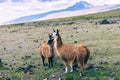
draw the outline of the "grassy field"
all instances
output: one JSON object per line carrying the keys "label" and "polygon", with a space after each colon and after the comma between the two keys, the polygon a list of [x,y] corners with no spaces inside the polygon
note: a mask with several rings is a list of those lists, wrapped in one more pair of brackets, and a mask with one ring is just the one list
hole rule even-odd
{"label": "grassy field", "polygon": [[[49,21],[44,24],[44,22],[40,22],[24,23],[12,25],[2,26],[0,28],[0,80],[41,80],[45,79],[50,80],[56,80],[60,79],[65,80],[120,80],[120,51],[120,22],[118,19],[117,22],[118,23],[101,25],[100,24],[96,24],[96,21],[99,21],[99,19],[94,19],[91,23],[91,20],[68,20],[68,22],[66,17],[66,20],[57,20]],[[80,77],[79,75],[80,71],[80,67],[75,67],[75,69],[73,73],[68,72],[67,74],[64,74],[64,66],[60,59],[55,52],[56,55],[54,59],[54,67],[52,68],[48,68],[47,61],[46,59],[46,66],[44,67],[41,60],[39,53],[39,48],[43,40],[48,40],[48,34],[52,32],[53,29],[59,29],[63,42],[66,43],[82,44],[87,45],[91,52],[91,55],[88,62],[87,68],[84,74],[84,76]],[[117,18],[109,18],[113,20]],[[70,66],[69,69],[70,71]]]}

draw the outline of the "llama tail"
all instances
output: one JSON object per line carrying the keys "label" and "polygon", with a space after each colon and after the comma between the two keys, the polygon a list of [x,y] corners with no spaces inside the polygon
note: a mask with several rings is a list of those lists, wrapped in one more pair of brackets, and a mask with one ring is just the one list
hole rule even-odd
{"label": "llama tail", "polygon": [[87,53],[84,60],[84,64],[86,64],[89,58],[90,54],[90,50],[86,48],[86,51]]}

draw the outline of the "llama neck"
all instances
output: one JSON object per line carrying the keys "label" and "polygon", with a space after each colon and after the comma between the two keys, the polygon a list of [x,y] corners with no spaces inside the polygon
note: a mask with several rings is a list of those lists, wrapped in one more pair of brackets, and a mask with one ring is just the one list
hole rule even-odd
{"label": "llama neck", "polygon": [[54,54],[54,47],[52,46],[50,46],[50,51],[53,56]]}
{"label": "llama neck", "polygon": [[58,37],[54,44],[55,48],[57,52],[58,56],[60,56],[60,55],[59,51],[63,44],[62,40],[60,35],[58,35]]}
{"label": "llama neck", "polygon": [[56,41],[56,47],[58,48],[62,46],[63,44],[62,40],[60,35],[58,35],[58,37]]}

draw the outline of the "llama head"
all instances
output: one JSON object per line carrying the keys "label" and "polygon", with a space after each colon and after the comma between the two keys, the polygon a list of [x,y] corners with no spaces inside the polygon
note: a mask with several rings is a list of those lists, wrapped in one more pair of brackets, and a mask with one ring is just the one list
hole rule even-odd
{"label": "llama head", "polygon": [[52,36],[55,42],[57,39],[59,34],[59,30],[57,28],[57,31],[53,30]]}
{"label": "llama head", "polygon": [[50,45],[54,43],[54,38],[53,40],[52,34],[48,34],[49,38],[48,43]]}

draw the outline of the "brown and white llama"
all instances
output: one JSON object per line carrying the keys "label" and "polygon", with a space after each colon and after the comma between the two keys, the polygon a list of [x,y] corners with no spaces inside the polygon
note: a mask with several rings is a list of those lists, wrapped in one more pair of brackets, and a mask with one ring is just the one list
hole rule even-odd
{"label": "brown and white llama", "polygon": [[39,49],[40,49],[40,53],[42,60],[44,67],[45,65],[45,58],[48,59],[48,63],[49,67],[53,67],[53,63],[54,53],[54,45],[52,37],[53,36],[49,34],[49,37],[50,41],[49,39],[47,43],[47,41],[43,41],[42,44]]}
{"label": "brown and white llama", "polygon": [[79,66],[80,66],[81,70],[80,77],[82,75],[86,67],[86,64],[90,55],[90,51],[89,50],[86,46],[77,44],[63,44],[61,37],[59,33],[59,32],[58,28],[57,31],[53,30],[54,31],[52,35],[52,36],[54,40],[54,46],[58,55],[61,59],[63,63],[65,66],[65,73],[67,73],[68,69],[67,65],[68,63],[71,67],[71,71],[69,72],[73,72],[73,65],[75,62],[76,60]]}

